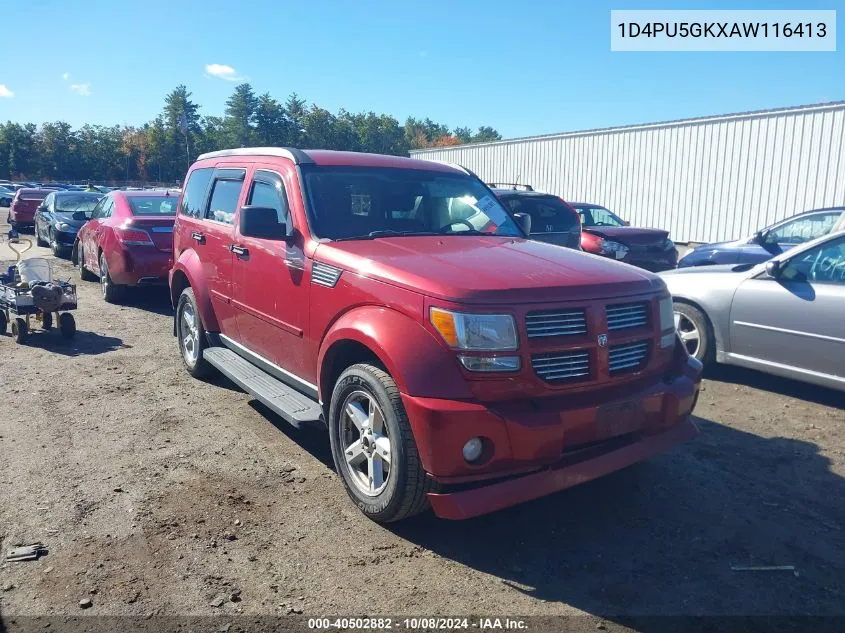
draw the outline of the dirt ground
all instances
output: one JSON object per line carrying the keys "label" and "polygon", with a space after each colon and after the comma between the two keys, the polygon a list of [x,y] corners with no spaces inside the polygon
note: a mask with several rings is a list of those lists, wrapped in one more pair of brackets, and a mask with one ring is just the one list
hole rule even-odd
{"label": "dirt ground", "polygon": [[[6,621],[17,616],[82,613],[78,602],[88,597],[93,605],[83,613],[118,615],[302,614],[309,615],[541,615],[585,613],[609,622],[631,615],[845,614],[845,395],[739,369],[720,369],[707,379],[696,411],[701,437],[649,462],[560,494],[468,522],[446,522],[427,515],[388,528],[368,521],[353,507],[332,467],[327,436],[318,430],[295,431],[222,378],[209,383],[192,380],[181,366],[172,329],[171,311],[165,290],[137,293],[123,307],[104,304],[95,283],[80,282],[79,335],[67,343],[55,333],[35,334],[26,346],[17,346],[8,335],[0,337],[0,549],[41,540],[50,552],[37,561],[0,564],[0,608]],[[791,571],[733,571],[731,565],[794,565]],[[60,276],[79,280],[69,261],[55,261]],[[0,245],[0,261],[12,258],[6,245]]]}

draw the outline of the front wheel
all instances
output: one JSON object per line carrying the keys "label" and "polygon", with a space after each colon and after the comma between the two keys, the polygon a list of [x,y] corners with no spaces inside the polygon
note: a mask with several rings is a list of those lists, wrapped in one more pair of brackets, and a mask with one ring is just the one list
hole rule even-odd
{"label": "front wheel", "polygon": [[67,339],[72,339],[76,334],[77,330],[74,316],[69,313],[63,313],[59,315],[59,327],[62,336]]}
{"label": "front wheel", "polygon": [[332,453],[336,469],[341,476],[348,494],[362,512],[375,521],[385,523],[401,520],[424,511],[429,507],[426,493],[434,490],[434,484],[423,470],[408,418],[397,387],[390,375],[381,368],[368,364],[356,364],[345,370],[337,381],[332,394],[329,417],[329,428]]}
{"label": "front wheel", "polygon": [[7,328],[7,316],[4,310],[0,309],[0,335],[5,335]]}
{"label": "front wheel", "polygon": [[23,344],[26,340],[28,332],[27,320],[17,317],[12,323],[12,334],[17,344]]}
{"label": "front wheel", "polygon": [[180,350],[180,354],[184,365],[190,375],[196,378],[204,378],[214,374],[214,367],[203,358],[203,350],[208,346],[206,334],[201,320],[193,290],[189,286],[181,294],[178,301],[176,311],[176,332]]}
{"label": "front wheel", "polygon": [[43,247],[48,245],[41,237],[38,228],[37,224],[34,229],[36,240],[36,245],[40,247]]}
{"label": "front wheel", "polygon": [[54,256],[59,257],[63,257],[65,252],[65,247],[61,245],[58,241],[54,231],[51,228],[49,236],[50,240],[49,242],[51,250]]}
{"label": "front wheel", "polygon": [[701,310],[689,304],[676,302],[673,309],[676,330],[689,355],[700,361],[706,366],[712,364],[715,359],[715,342],[712,327],[708,318]]}

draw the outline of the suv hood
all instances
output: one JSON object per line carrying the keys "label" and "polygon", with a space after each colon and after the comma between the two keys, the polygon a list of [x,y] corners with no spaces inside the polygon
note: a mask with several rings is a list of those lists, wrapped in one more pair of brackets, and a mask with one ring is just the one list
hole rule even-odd
{"label": "suv hood", "polygon": [[472,236],[422,236],[321,243],[314,254],[316,260],[337,266],[347,271],[374,278],[430,296],[461,303],[521,303],[599,299],[640,294],[664,288],[664,282],[655,275],[634,267],[590,254],[536,241],[519,238]]}
{"label": "suv hood", "polygon": [[668,231],[659,229],[630,227],[583,227],[583,231],[629,245],[634,244],[651,244],[665,240],[669,235]]}

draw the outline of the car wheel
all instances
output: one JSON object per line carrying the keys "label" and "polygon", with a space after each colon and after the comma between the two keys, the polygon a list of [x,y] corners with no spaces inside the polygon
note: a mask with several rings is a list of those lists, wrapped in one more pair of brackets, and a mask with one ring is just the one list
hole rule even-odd
{"label": "car wheel", "polygon": [[99,259],[101,293],[104,300],[108,303],[118,303],[123,295],[124,286],[115,284],[111,278],[108,269],[105,254],[101,252]]}
{"label": "car wheel", "polygon": [[97,279],[97,277],[86,269],[84,263],[83,247],[80,241],[77,244],[77,266],[79,271],[80,279],[83,281],[93,281]]}
{"label": "car wheel", "polygon": [[50,247],[54,256],[59,257],[63,257],[65,248],[60,244],[58,242],[54,231],[51,228],[49,235],[49,241]]}
{"label": "car wheel", "polygon": [[329,417],[330,442],[336,470],[340,474],[348,494],[362,512],[371,519],[383,523],[397,521],[425,511],[429,506],[426,493],[434,490],[434,483],[423,470],[406,412],[397,387],[390,375],[381,368],[368,364],[356,364],[345,370],[337,381],[332,393]]}
{"label": "car wheel", "polygon": [[51,330],[53,326],[53,316],[51,312],[46,312],[42,314],[42,330]]}
{"label": "car wheel", "polygon": [[67,313],[63,313],[59,315],[59,326],[61,334],[64,338],[69,339],[73,338],[77,331],[74,315]]}
{"label": "car wheel", "polygon": [[35,228],[36,245],[40,247],[43,247],[48,245],[41,237],[38,229],[37,224]]}
{"label": "car wheel", "polygon": [[6,314],[4,310],[0,310],[0,335],[5,335],[7,328],[7,318]]}
{"label": "car wheel", "polygon": [[176,332],[182,360],[189,374],[196,378],[204,378],[213,374],[215,370],[203,357],[203,352],[208,346],[206,334],[202,322],[193,290],[189,287],[183,291],[178,300],[176,312]]}
{"label": "car wheel", "polygon": [[674,302],[674,319],[677,332],[689,354],[706,365],[712,364],[715,359],[715,342],[711,323],[705,314],[697,308],[686,303]]}

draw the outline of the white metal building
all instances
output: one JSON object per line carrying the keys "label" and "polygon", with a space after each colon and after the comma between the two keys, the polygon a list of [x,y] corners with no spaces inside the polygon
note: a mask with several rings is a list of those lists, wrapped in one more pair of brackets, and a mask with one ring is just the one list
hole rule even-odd
{"label": "white metal building", "polygon": [[531,184],[535,190],[554,193],[569,200],[602,204],[637,226],[668,228],[677,242],[711,242],[751,235],[755,230],[800,211],[845,204],[845,101],[806,106],[557,134],[454,147],[411,151],[414,158],[436,159],[461,164],[489,182],[515,182]]}

